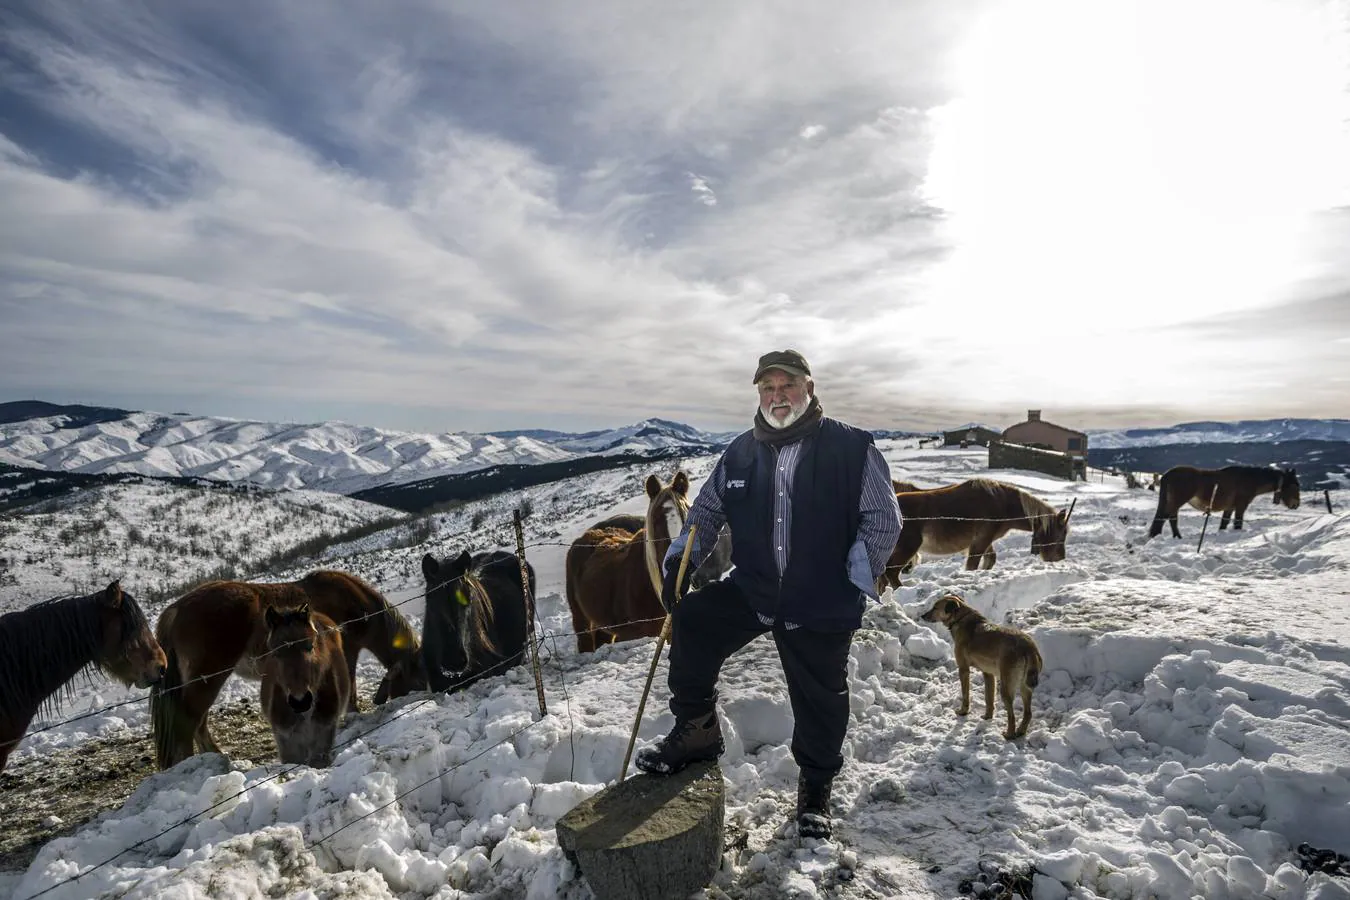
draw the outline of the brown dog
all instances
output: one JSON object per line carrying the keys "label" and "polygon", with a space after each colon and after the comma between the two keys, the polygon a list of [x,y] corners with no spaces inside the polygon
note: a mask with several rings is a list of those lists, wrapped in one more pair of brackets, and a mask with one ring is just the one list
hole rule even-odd
{"label": "brown dog", "polygon": [[[961,705],[957,715],[968,715],[970,704],[970,670],[973,665],[984,674],[985,719],[993,719],[995,676],[1007,715],[1007,729],[1003,735],[1009,740],[1026,735],[1030,719],[1033,688],[1038,684],[1043,661],[1032,638],[1021,630],[993,623],[955,594],[948,594],[939,599],[930,610],[920,617],[925,621],[946,625],[952,635],[962,691]],[[1023,713],[1020,725],[1016,726],[1013,706],[1015,693],[1021,693]]]}

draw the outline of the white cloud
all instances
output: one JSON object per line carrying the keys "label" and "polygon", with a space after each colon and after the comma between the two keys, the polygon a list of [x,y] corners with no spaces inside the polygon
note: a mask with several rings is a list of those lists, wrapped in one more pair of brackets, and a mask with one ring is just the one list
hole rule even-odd
{"label": "white cloud", "polygon": [[[1166,70],[1153,70],[1121,48],[1108,9],[992,2],[988,21],[945,4],[866,2],[841,11],[755,1],[712,17],[678,4],[452,4],[426,1],[393,10],[355,2],[338,18],[293,5],[220,20],[204,31],[172,16],[118,15],[52,2],[39,22],[1,37],[27,68],[11,96],[63,124],[39,131],[11,117],[0,135],[0,264],[0,380],[34,389],[75,392],[90,384],[134,394],[181,382],[201,396],[258,396],[462,410],[463,427],[554,422],[562,407],[604,424],[662,412],[721,427],[743,420],[752,359],[769,347],[799,346],[813,361],[832,412],[868,425],[1045,403],[1050,396],[1085,409],[1169,405],[1184,393],[1195,411],[1313,396],[1298,412],[1319,413],[1325,362],[1289,351],[1288,337],[1255,337],[1247,359],[1166,326],[1300,299],[1312,274],[1331,283],[1348,274],[1339,248],[1345,217],[1312,212],[1342,199],[1345,82],[1331,83],[1334,55],[1304,18],[1261,4],[1186,8],[1169,28],[1145,28]],[[1224,21],[1242,52],[1186,38],[1208,20]],[[1237,68],[1265,48],[1289,62],[1276,79]],[[1180,195],[1155,177],[1193,174]],[[1145,22],[1171,21],[1167,7],[1149,6]],[[1203,129],[1180,112],[1207,108]],[[1240,99],[1263,84],[1259,109]],[[1073,27],[1082,40],[1063,41],[1055,27]],[[1140,96],[1168,100],[1139,111]]]}
{"label": "white cloud", "polygon": [[717,206],[717,197],[706,179],[691,172],[687,174],[691,189],[697,198],[698,202],[706,206]]}

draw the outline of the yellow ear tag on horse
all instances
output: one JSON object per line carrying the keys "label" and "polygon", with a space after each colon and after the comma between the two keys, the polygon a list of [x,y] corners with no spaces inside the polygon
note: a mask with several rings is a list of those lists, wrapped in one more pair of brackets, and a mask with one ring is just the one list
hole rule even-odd
{"label": "yellow ear tag on horse", "polygon": [[392,646],[396,649],[404,649],[409,643],[408,637],[403,633],[400,632],[394,636],[391,642]]}
{"label": "yellow ear tag on horse", "polygon": [[469,598],[462,587],[456,589],[455,596],[460,605],[465,606],[469,605]]}

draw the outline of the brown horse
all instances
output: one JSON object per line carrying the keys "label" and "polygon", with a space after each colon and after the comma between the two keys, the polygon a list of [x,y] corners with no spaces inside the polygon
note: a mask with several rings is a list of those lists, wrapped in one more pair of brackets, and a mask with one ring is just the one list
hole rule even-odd
{"label": "brown horse", "polygon": [[71,694],[70,682],[79,674],[95,668],[125,684],[145,688],[163,679],[167,660],[136,600],[114,581],[103,590],[84,596],[48,600],[0,617],[0,771],[40,708],[56,713],[61,705],[61,687]]}
{"label": "brown horse", "polygon": [[1161,534],[1164,521],[1169,524],[1174,538],[1181,537],[1177,522],[1179,508],[1188,503],[1202,512],[1222,512],[1219,530],[1227,529],[1231,518],[1235,530],[1242,530],[1245,511],[1257,495],[1273,491],[1273,504],[1296,510],[1300,504],[1300,487],[1295,469],[1234,465],[1215,469],[1204,469],[1188,466],[1174,466],[1163,474],[1158,488],[1159,502],[1148,536],[1155,537]]}
{"label": "brown horse", "polygon": [[[566,590],[579,652],[593,652],[601,642],[625,641],[659,634],[666,611],[659,600],[662,582],[661,563],[674,537],[682,530],[689,509],[689,481],[685,472],[678,472],[667,486],[653,473],[644,483],[650,504],[642,527],[631,531],[629,516],[615,516],[595,524],[574,541],[566,556]],[[709,560],[694,574],[704,580],[713,580],[730,567],[730,535],[724,529]]]}
{"label": "brown horse", "polygon": [[265,654],[257,660],[257,671],[261,677],[260,698],[263,715],[271,725],[281,762],[323,767],[330,766],[337,727],[351,697],[353,685],[344,656],[341,632],[334,620],[303,605],[283,610],[268,604],[263,614],[266,631],[264,639]]}
{"label": "brown horse", "polygon": [[955,485],[913,492],[901,492],[896,495],[902,515],[902,529],[882,579],[882,586],[899,587],[901,570],[917,559],[921,550],[936,555],[947,555],[966,551],[966,570],[991,569],[997,558],[992,544],[1013,529],[1032,532],[1031,552],[1049,563],[1065,559],[1070,509],[1057,510],[1019,487],[987,479],[973,479]]}
{"label": "brown horse", "polygon": [[425,686],[418,636],[401,614],[374,588],[348,573],[320,570],[294,582],[259,583],[220,581],[201,585],[166,608],[157,621],[156,634],[168,657],[167,677],[151,693],[152,732],[160,768],[167,769],[198,751],[221,752],[207,726],[207,713],[231,673],[256,681],[260,676],[253,661],[266,651],[263,612],[267,606],[297,607],[303,604],[335,621],[342,630],[342,648],[352,689],[347,696],[348,711],[356,712],[355,669],[361,649],[369,650],[387,669],[376,696],[381,700],[399,697]]}

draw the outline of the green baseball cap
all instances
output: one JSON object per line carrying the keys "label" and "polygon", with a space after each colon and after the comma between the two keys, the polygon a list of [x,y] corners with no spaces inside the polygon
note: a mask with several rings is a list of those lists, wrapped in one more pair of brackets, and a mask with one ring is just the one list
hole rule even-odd
{"label": "green baseball cap", "polygon": [[758,365],[752,383],[757,383],[768,370],[776,368],[795,376],[801,377],[810,376],[810,368],[805,358],[799,352],[789,349],[768,352],[759,358]]}

